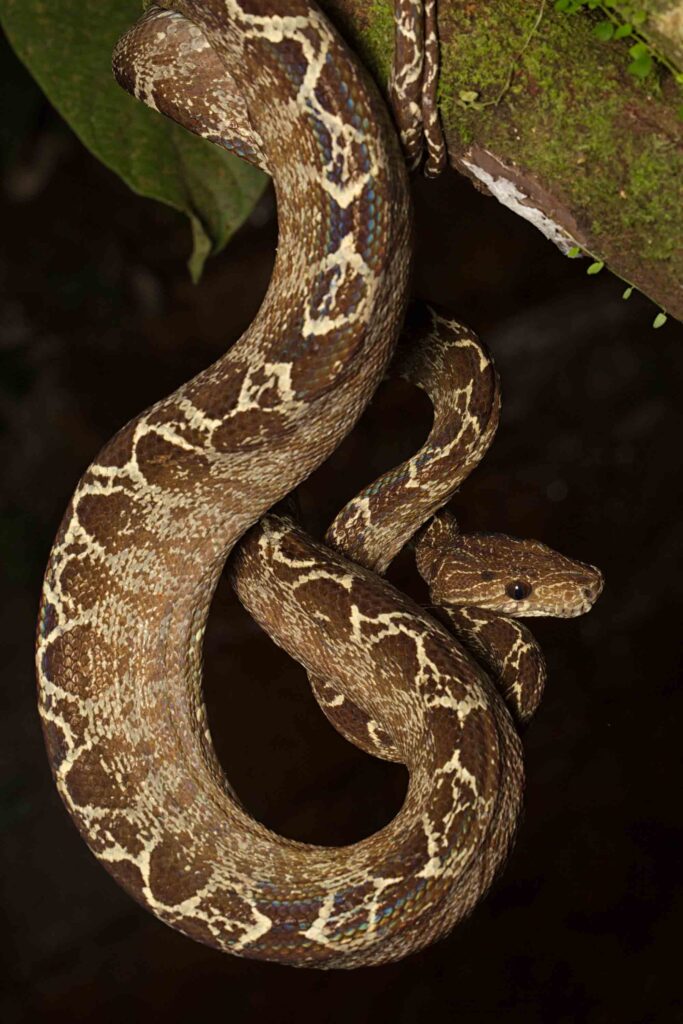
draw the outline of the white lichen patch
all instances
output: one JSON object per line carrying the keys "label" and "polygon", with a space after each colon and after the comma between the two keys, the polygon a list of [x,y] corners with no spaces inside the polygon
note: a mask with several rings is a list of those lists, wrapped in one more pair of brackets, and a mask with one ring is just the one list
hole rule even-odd
{"label": "white lichen patch", "polygon": [[489,193],[505,206],[537,228],[565,254],[578,243],[567,231],[534,203],[532,199],[519,188],[518,184],[503,175],[494,175],[470,159],[464,157],[462,161],[472,175],[484,184]]}

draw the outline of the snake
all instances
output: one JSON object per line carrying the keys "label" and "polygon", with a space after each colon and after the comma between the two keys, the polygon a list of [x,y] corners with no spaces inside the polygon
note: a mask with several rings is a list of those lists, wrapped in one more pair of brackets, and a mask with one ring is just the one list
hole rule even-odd
{"label": "snake", "polygon": [[[435,310],[412,314],[391,367],[409,301],[412,224],[407,165],[419,162],[424,144],[431,174],[443,161],[434,86],[433,3],[396,3],[398,69],[391,82],[403,150],[385,105],[365,70],[319,9],[307,0],[174,0],[152,5],[116,46],[114,75],[132,95],[202,136],[267,170],[274,182],[280,230],[275,265],[265,299],[248,330],[214,364],[125,425],[102,449],[76,486],[54,542],[44,579],[36,642],[39,707],[50,764],[60,796],[90,849],[121,886],[159,919],[191,938],[235,955],[303,967],[350,968],[399,960],[449,932],[486,893],[511,849],[522,802],[523,766],[518,724],[534,713],[545,677],[541,653],[517,614],[577,615],[589,608],[603,586],[599,571],[535,543],[491,534],[463,534],[445,506],[490,446],[499,419],[499,383],[491,358],[473,333]],[[321,847],[278,836],[249,814],[215,755],[201,692],[202,642],[211,598],[226,562],[237,595],[254,617],[309,673],[314,695],[333,724],[357,746],[409,767],[408,791],[397,816],[379,832],[347,847]],[[434,408],[433,428],[419,453],[370,484],[341,510],[322,541],[312,537],[290,515],[271,510],[332,453],[360,416],[387,372],[400,375],[428,393]],[[425,609],[391,586],[384,574],[395,553],[410,544],[436,607]]]}

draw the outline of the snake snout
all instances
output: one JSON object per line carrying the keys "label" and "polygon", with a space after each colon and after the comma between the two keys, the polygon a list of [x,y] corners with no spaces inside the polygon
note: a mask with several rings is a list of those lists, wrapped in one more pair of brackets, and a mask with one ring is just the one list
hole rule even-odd
{"label": "snake snout", "polygon": [[601,594],[604,584],[604,578],[601,572],[596,568],[592,566],[586,566],[587,572],[581,586],[581,592],[586,602],[586,611],[591,607]]}

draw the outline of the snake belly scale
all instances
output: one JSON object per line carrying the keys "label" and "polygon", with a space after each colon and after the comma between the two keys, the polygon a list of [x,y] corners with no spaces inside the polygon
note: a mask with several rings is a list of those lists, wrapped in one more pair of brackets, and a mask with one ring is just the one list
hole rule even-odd
{"label": "snake belly scale", "polygon": [[[520,807],[523,775],[519,741],[504,701],[492,681],[443,626],[373,572],[308,537],[288,519],[263,515],[328,456],[353,426],[385,373],[403,320],[409,281],[411,218],[404,162],[388,114],[362,68],[313,3],[300,0],[178,0],[150,8],[116,47],[115,75],[131,93],[197,132],[267,168],[275,181],[280,239],[274,272],[263,306],[244,336],[215,364],[132,421],[107,444],[79,482],[57,535],[45,576],[37,643],[40,711],[57,788],[89,847],[123,887],[167,924],[198,940],[231,953],[300,966],[353,967],[399,959],[448,931],[485,892],[510,847]],[[392,822],[374,836],[341,849],[310,846],[275,835],[246,812],[215,758],[201,695],[201,648],[210,599],[227,557],[243,536],[232,563],[235,585],[249,608],[308,670],[380,727],[411,774],[405,804]],[[446,501],[452,489],[430,505],[430,513]]]}

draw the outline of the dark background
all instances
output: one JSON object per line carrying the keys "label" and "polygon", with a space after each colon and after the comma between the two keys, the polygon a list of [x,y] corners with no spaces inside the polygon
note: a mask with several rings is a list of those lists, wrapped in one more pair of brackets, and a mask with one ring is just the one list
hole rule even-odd
{"label": "dark background", "polygon": [[[0,1020],[17,1021],[221,1020],[418,1022],[452,1016],[462,1022],[662,1022],[680,1019],[679,974],[673,960],[680,935],[679,828],[681,455],[683,331],[677,323],[651,330],[655,308],[639,295],[622,302],[623,283],[607,274],[586,278],[584,262],[566,260],[532,228],[452,174],[415,185],[418,220],[416,291],[477,329],[493,351],[504,382],[504,414],[494,447],[452,505],[465,529],[494,529],[536,538],[603,568],[608,584],[595,610],[583,620],[534,622],[550,666],[545,700],[525,736],[528,781],[525,817],[511,862],[490,895],[451,937],[398,965],[347,972],[302,971],[232,958],[193,943],[161,924],[118,889],[80,840],[52,785],[35,709],[32,638],[42,571],[62,512],[82,470],[119,426],[217,357],[251,321],[266,287],[277,237],[273,201],[269,193],[223,255],[211,261],[200,287],[192,287],[184,268],[190,230],[176,214],[135,196],[79,146],[5,47],[0,49],[3,84],[0,283],[0,401],[3,714],[0,719],[3,973]],[[382,826],[399,807],[406,784],[402,769],[370,759],[341,740],[316,708],[302,671],[265,638],[220,584],[206,640],[206,692],[218,752],[237,790],[256,816],[288,836],[326,844],[351,842]],[[386,385],[354,434],[304,488],[300,500],[311,524],[319,529],[360,485],[417,448],[430,423],[427,402],[407,387]],[[392,568],[392,579],[414,593],[416,584],[409,556]]]}

